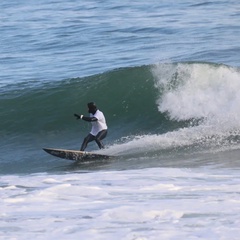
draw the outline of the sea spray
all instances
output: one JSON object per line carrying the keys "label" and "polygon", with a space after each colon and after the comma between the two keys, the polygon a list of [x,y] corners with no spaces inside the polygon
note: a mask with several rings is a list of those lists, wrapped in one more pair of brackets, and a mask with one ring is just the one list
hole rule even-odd
{"label": "sea spray", "polygon": [[151,69],[155,78],[155,85],[161,93],[157,101],[159,111],[168,113],[168,115],[171,119],[175,119],[179,121],[183,121],[191,119],[204,119],[206,124],[221,124],[221,127],[225,126],[226,128],[239,127],[240,121],[240,97],[237,90],[240,89],[240,73],[238,69],[224,65],[211,64],[207,63],[177,63],[179,64],[156,65]]}

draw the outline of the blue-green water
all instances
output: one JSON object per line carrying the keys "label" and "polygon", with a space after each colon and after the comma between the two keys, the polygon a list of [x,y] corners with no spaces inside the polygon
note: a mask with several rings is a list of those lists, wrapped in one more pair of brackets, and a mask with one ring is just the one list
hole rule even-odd
{"label": "blue-green water", "polygon": [[[74,239],[158,239],[209,239],[237,239],[239,231],[239,177],[240,101],[239,36],[240,4],[236,1],[109,1],[27,1],[2,1],[0,19],[0,153],[0,192],[2,205],[0,235],[4,238],[28,239],[32,237],[39,239],[69,238]],[[48,147],[78,149],[84,137],[90,130],[89,124],[75,119],[72,113],[87,114],[86,104],[94,100],[107,118],[109,133],[104,141],[107,147],[104,153],[119,156],[107,164],[76,164],[47,155],[41,148]],[[97,145],[92,142],[87,150],[97,152]],[[29,222],[29,229],[20,223]]]}

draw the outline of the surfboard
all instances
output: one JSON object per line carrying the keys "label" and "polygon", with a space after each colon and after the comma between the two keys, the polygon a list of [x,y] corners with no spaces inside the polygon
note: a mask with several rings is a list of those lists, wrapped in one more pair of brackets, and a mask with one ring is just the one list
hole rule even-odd
{"label": "surfboard", "polygon": [[43,148],[43,150],[53,156],[69,160],[78,161],[93,161],[107,159],[113,158],[113,156],[106,155],[102,154],[94,153],[92,152],[78,151],[63,149],[45,148]]}

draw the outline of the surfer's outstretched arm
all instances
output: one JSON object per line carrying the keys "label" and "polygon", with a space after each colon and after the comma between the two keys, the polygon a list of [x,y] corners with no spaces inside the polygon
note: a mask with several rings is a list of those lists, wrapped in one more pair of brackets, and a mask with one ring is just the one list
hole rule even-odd
{"label": "surfer's outstretched arm", "polygon": [[81,114],[80,118],[85,121],[92,122],[97,121],[99,120],[95,117],[86,117],[82,115]]}
{"label": "surfer's outstretched arm", "polygon": [[97,121],[99,120],[95,117],[87,117],[83,115],[74,114],[74,115],[78,121],[78,119],[81,119],[85,121],[92,122]]}

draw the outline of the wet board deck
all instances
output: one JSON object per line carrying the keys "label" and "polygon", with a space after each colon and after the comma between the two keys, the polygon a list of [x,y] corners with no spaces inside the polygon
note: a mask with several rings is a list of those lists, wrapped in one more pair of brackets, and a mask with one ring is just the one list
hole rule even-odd
{"label": "wet board deck", "polygon": [[43,148],[44,151],[56,157],[57,157],[69,160],[78,161],[89,161],[93,160],[94,161],[96,160],[109,159],[114,157],[112,156],[90,152],[70,150],[63,149],[45,148]]}

